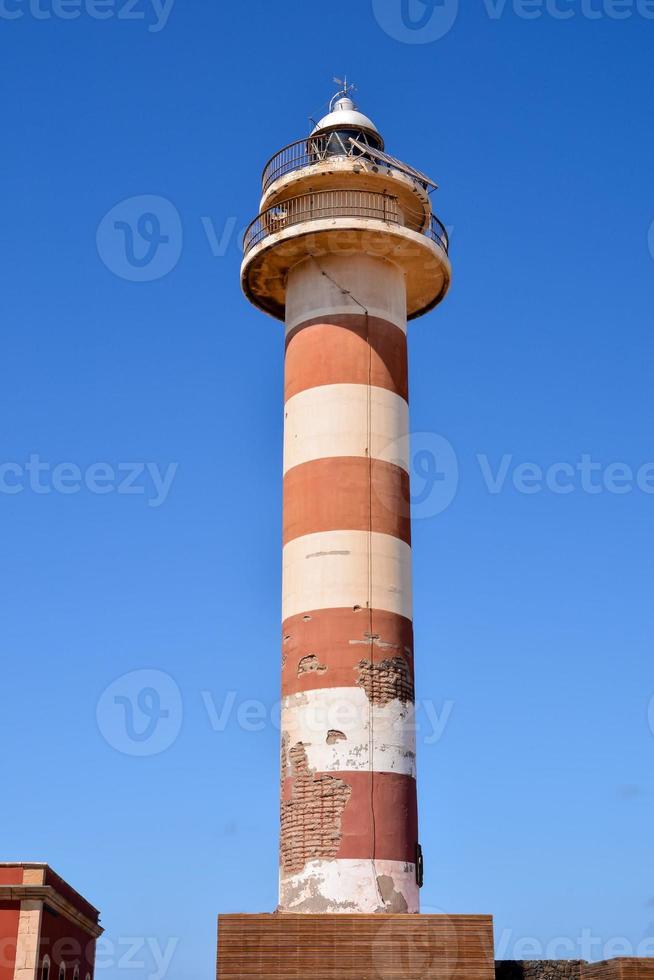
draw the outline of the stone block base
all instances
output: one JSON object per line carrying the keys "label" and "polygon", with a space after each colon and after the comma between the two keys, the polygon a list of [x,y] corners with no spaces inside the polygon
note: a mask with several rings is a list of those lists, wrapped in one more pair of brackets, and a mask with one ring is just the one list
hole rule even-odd
{"label": "stone block base", "polygon": [[493,924],[491,916],[385,914],[369,915],[345,914],[300,915],[277,913],[269,915],[223,915],[219,917],[217,980],[293,980],[298,977],[304,980],[494,980]]}

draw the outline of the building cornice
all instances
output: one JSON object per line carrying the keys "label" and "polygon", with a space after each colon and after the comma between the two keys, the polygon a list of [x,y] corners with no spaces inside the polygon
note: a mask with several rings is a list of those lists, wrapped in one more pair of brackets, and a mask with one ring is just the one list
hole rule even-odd
{"label": "building cornice", "polygon": [[78,910],[51,885],[42,885],[28,884],[22,885],[10,884],[8,885],[0,885],[0,901],[38,901],[42,902],[80,928],[94,938],[98,938],[104,931],[102,927]]}

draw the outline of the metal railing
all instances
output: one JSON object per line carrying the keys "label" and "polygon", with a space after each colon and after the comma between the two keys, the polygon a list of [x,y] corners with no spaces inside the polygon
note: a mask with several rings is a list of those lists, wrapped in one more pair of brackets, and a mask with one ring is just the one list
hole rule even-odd
{"label": "metal railing", "polygon": [[[273,182],[286,174],[321,162],[326,159],[340,156],[345,157],[363,156],[362,151],[345,139],[340,132],[330,132],[324,134],[306,138],[290,144],[275,154],[265,166],[262,177],[262,189],[264,193]],[[357,140],[367,141],[365,134],[356,132]]]}
{"label": "metal railing", "polygon": [[449,238],[446,229],[437,217],[432,214],[431,216],[429,228],[424,231],[424,234],[442,247],[447,254],[449,250]]}
{"label": "metal railing", "polygon": [[282,202],[261,213],[249,227],[244,235],[244,248],[245,254],[263,239],[286,228],[306,221],[324,218],[351,217],[374,218],[399,224],[401,220],[397,198],[378,193],[344,190],[332,190],[305,194]]}
{"label": "metal railing", "polygon": [[[244,250],[245,254],[270,235],[300,223],[308,221],[344,217],[372,218],[407,227],[397,198],[382,193],[347,190],[331,190],[305,194],[282,202],[262,212],[249,226],[244,237]],[[447,252],[448,248],[448,238],[445,229],[439,220],[432,215],[429,227],[421,232],[437,243]]]}

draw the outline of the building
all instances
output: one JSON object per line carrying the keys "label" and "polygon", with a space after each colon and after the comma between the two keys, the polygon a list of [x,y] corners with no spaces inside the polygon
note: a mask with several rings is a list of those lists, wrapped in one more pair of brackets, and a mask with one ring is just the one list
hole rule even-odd
{"label": "building", "polygon": [[93,980],[96,941],[103,931],[99,923],[99,912],[45,863],[0,863],[0,980]]}

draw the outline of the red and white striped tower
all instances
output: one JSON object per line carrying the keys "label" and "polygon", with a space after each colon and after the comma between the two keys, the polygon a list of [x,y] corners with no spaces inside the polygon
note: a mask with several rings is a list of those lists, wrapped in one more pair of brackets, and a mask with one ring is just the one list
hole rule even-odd
{"label": "red and white striped tower", "polygon": [[408,434],[407,320],[424,314],[444,299],[450,279],[446,232],[433,214],[429,194],[434,185],[422,174],[386,154],[377,127],[356,109],[346,90],[333,99],[330,111],[309,136],[277,153],[264,170],[260,214],[247,231],[241,284],[251,303],[286,323],[283,559],[282,756],[280,879],[280,911],[304,913],[418,912],[420,867],[417,823]]}

